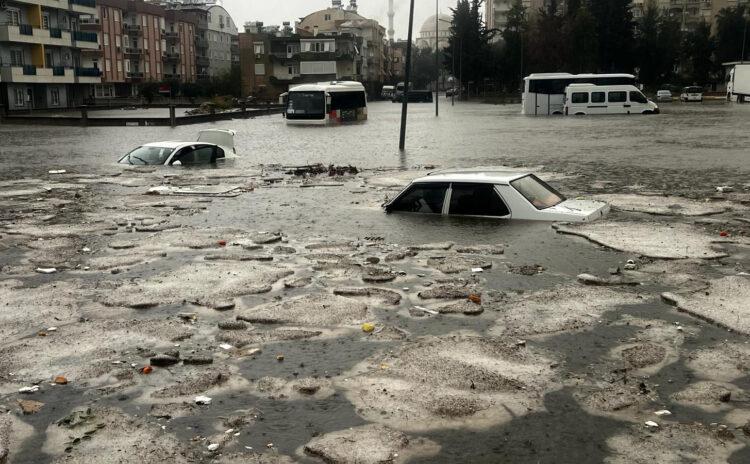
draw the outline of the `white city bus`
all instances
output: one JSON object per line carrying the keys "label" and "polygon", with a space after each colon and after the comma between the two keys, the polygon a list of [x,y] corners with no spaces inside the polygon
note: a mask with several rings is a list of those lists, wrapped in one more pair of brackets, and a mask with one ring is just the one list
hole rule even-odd
{"label": "white city bus", "polygon": [[579,74],[575,75],[567,73],[544,73],[540,74],[532,74],[524,78],[524,90],[522,98],[522,115],[542,115],[563,114],[564,110],[565,88],[572,84],[615,85],[637,85],[635,76],[628,74]]}
{"label": "white city bus", "polygon": [[289,89],[288,98],[285,114],[287,124],[302,124],[323,125],[354,121],[367,121],[367,99],[364,87],[361,83],[349,81],[333,82],[300,85]]}

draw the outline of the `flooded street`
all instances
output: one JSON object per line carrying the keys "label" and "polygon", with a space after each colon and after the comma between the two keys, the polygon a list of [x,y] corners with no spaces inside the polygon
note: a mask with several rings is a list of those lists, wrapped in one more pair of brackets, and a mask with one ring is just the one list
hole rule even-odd
{"label": "flooded street", "polygon": [[[160,127],[0,127],[0,456],[0,463],[169,462],[265,463],[486,462],[543,463],[750,462],[750,130],[750,105],[665,103],[659,116],[523,118],[517,105],[497,106],[441,100],[441,118],[434,118],[434,105],[411,104],[406,153],[397,152],[400,105],[372,102],[367,123],[326,128],[288,127],[279,115],[172,129]],[[381,204],[398,193],[409,181],[437,168],[496,166],[536,173],[568,197],[607,201],[613,212],[595,223],[574,224],[383,213]],[[193,140],[205,128],[235,129],[238,156],[207,169],[121,166],[116,159],[140,144],[163,140]],[[297,176],[288,167],[317,163],[357,167],[357,174]]]}

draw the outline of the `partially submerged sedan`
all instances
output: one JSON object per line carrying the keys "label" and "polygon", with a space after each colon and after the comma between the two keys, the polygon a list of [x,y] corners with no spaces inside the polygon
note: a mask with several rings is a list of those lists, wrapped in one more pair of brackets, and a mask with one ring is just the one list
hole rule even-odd
{"label": "partially submerged sedan", "polygon": [[609,207],[606,203],[588,200],[569,200],[533,174],[514,171],[490,170],[448,170],[436,172],[415,180],[392,200],[383,205],[387,213],[400,212],[531,220],[577,222],[590,222],[602,217],[609,212]]}
{"label": "partially submerged sedan", "polygon": [[119,164],[140,165],[161,165],[168,166],[191,165],[200,165],[211,164],[237,153],[234,144],[235,131],[212,129],[200,131],[197,141],[182,142],[176,141],[168,141],[145,144],[131,151],[119,160]]}

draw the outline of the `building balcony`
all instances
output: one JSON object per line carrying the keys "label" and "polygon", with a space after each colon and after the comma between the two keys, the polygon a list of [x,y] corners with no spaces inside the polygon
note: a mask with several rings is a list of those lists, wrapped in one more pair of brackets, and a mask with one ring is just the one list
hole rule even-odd
{"label": "building balcony", "polygon": [[195,39],[195,46],[200,48],[204,48],[208,47],[208,42],[205,38],[197,37]]}
{"label": "building balcony", "polygon": [[205,80],[210,79],[210,77],[209,73],[204,71],[205,72],[198,72],[197,75],[197,79],[200,80]]}
{"label": "building balcony", "polygon": [[75,69],[76,83],[101,83],[102,71],[98,68],[87,68],[79,67]]}
{"label": "building balcony", "polygon": [[31,65],[23,66],[5,66],[0,69],[0,81],[12,83],[31,83],[54,84],[70,84],[75,83],[75,77],[73,68],[59,67],[44,68]]}
{"label": "building balcony", "polygon": [[206,56],[197,55],[196,58],[196,65],[199,66],[210,66],[210,59]]}
{"label": "building balcony", "polygon": [[74,42],[74,46],[78,48],[85,49],[99,49],[98,36],[97,32],[73,31],[72,36]]}
{"label": "building balcony", "polygon": [[[90,47],[83,48],[82,47],[80,51],[82,55],[91,56],[97,56],[101,55],[103,51],[101,46],[96,46],[98,47],[94,47],[88,48]],[[77,44],[77,46],[79,46],[80,47],[81,46]]]}
{"label": "building balcony", "polygon": [[167,31],[163,33],[163,36],[168,40],[179,40],[179,33],[174,31]]}
{"label": "building balcony", "polygon": [[182,75],[178,73],[164,73],[164,79],[175,80],[180,80],[182,77]]}
{"label": "building balcony", "polygon": [[171,53],[167,53],[163,55],[163,60],[166,62],[180,62],[181,57],[179,52],[173,52]]}
{"label": "building balcony", "polygon": [[87,14],[96,14],[96,5],[95,0],[69,0],[70,10],[78,13]]}
{"label": "building balcony", "polygon": [[144,73],[139,71],[130,71],[126,73],[126,78],[132,81],[139,81],[143,79],[144,77]]}
{"label": "building balcony", "polygon": [[38,44],[69,47],[72,45],[71,36],[71,32],[58,29],[47,29],[37,28],[27,24],[22,24],[17,26],[9,25],[4,25],[0,26],[0,42],[11,42],[33,44]]}
{"label": "building balcony", "polygon": [[38,5],[44,7],[52,8],[57,9],[69,9],[69,0],[13,0],[18,3],[37,6]]}
{"label": "building balcony", "polygon": [[143,49],[139,47],[126,47],[124,50],[124,54],[127,56],[139,56],[143,53]]}
{"label": "building balcony", "polygon": [[136,35],[140,35],[142,30],[141,25],[135,24],[123,23],[122,26],[123,30],[123,34]]}
{"label": "building balcony", "polygon": [[93,17],[79,17],[79,26],[82,30],[91,31],[101,31],[101,22],[99,18]]}

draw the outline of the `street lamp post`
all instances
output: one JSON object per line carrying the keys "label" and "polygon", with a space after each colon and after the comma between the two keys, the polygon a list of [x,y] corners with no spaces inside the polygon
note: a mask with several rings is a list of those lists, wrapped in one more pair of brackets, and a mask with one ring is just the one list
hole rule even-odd
{"label": "street lamp post", "polygon": [[412,59],[412,48],[414,5],[414,0],[410,0],[410,7],[407,48],[406,53],[406,63],[404,87],[402,98],[402,109],[399,148],[403,152],[405,149],[405,143],[407,119],[408,107],[408,101],[410,90],[410,83]]}
{"label": "street lamp post", "polygon": [[436,0],[436,9],[435,22],[436,26],[435,37],[435,62],[436,66],[435,85],[435,116],[438,117],[439,115],[439,77],[440,73],[439,66],[439,0]]}

